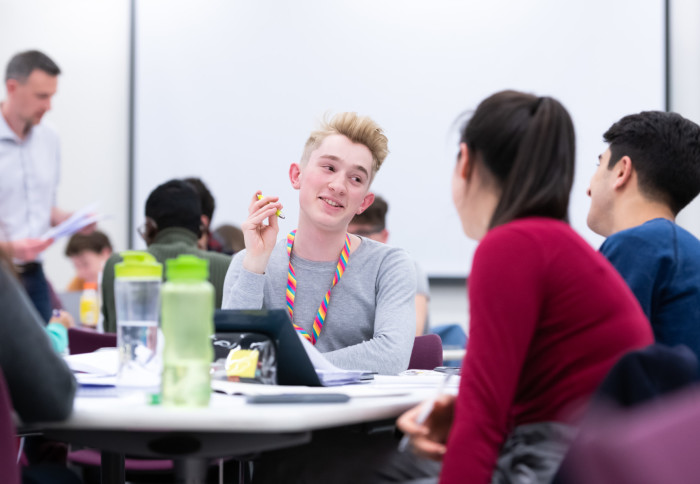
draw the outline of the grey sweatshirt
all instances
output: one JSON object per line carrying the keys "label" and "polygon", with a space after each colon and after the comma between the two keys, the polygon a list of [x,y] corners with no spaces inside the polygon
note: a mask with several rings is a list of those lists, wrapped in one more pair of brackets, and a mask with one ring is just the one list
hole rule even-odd
{"label": "grey sweatshirt", "polygon": [[[344,275],[332,290],[326,320],[315,347],[332,363],[341,368],[370,370],[385,374],[397,374],[407,368],[415,334],[415,292],[416,288],[414,263],[402,249],[395,248],[362,237],[362,244],[350,255]],[[242,268],[245,251],[236,254],[229,268],[224,285],[223,309],[286,309],[285,297],[289,261],[284,240],[280,240],[273,249],[265,274],[255,274]],[[296,274],[297,284],[293,322],[311,334],[313,321],[320,305],[332,282],[337,262],[316,262],[297,257],[292,251],[292,263]]]}

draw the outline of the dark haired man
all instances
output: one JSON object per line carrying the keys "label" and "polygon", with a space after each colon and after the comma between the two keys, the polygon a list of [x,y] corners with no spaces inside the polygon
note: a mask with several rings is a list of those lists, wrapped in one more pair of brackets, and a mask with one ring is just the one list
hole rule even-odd
{"label": "dark haired man", "polygon": [[[231,261],[231,256],[198,249],[197,243],[202,231],[201,216],[201,204],[199,196],[191,184],[181,180],[171,180],[160,185],[153,190],[147,199],[145,209],[146,222],[139,232],[147,244],[147,249],[159,262],[164,263],[166,259],[175,258],[182,254],[190,254],[209,261],[209,280],[215,288],[215,308],[221,308],[224,280]],[[114,293],[114,265],[122,260],[120,254],[113,254],[107,261],[104,268],[102,288],[104,323],[105,332],[116,332],[116,315]]]}
{"label": "dark haired man", "polygon": [[5,81],[7,97],[0,105],[0,170],[0,226],[3,231],[2,236],[8,240],[7,249],[12,255],[22,282],[32,301],[45,321],[49,320],[51,313],[50,293],[41,264],[41,254],[54,240],[40,238],[50,227],[58,224],[71,215],[55,206],[60,164],[58,135],[42,121],[43,115],[51,109],[51,101],[56,91],[60,69],[49,57],[38,51],[27,51],[15,55],[6,66]]}
{"label": "dark haired man", "polygon": [[587,194],[592,198],[587,225],[598,234],[608,237],[600,249],[621,274],[635,294],[651,323],[656,341],[668,345],[685,344],[700,357],[700,241],[675,223],[675,217],[700,191],[700,126],[675,113],[657,112],[643,112],[624,117],[612,126],[603,136],[609,147],[599,158],[599,166],[592,178]]}

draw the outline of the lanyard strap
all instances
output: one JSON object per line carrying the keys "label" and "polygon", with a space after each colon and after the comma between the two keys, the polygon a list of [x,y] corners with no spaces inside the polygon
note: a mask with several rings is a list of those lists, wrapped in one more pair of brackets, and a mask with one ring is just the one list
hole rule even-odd
{"label": "lanyard strap", "polygon": [[[330,299],[331,291],[343,275],[346,267],[349,256],[350,239],[348,234],[346,234],[345,243],[340,255],[332,283],[320,305],[313,323],[313,333],[310,335],[302,328],[294,324],[294,328],[304,337],[309,340],[312,344],[315,344],[320,334],[324,324]],[[288,276],[286,294],[286,302],[287,308],[290,318],[293,322],[293,315],[295,299],[296,285],[296,274],[291,262],[291,254],[296,232],[296,229],[288,234],[286,247],[289,258]]]}

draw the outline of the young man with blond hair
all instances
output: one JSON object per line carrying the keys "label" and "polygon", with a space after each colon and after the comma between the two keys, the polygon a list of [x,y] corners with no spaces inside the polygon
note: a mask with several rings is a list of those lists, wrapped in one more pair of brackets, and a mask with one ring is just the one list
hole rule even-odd
{"label": "young man with blond hair", "polygon": [[407,368],[415,332],[415,277],[413,263],[403,250],[348,233],[348,226],[353,217],[371,205],[375,197],[370,191],[371,182],[388,154],[387,139],[378,125],[369,118],[352,113],[340,113],[311,133],[299,162],[290,164],[289,177],[293,188],[299,191],[300,213],[297,228],[277,242],[279,227],[276,213],[283,207],[277,196],[265,196],[258,200],[259,191],[252,195],[248,218],[241,226],[245,239],[246,249],[235,256],[226,277],[223,308],[236,309],[287,309],[298,332],[310,341],[334,364],[342,368],[373,370],[383,374],[397,374]]}
{"label": "young man with blond hair", "polygon": [[700,126],[675,113],[649,111],[626,116],[609,128],[603,137],[610,147],[599,157],[599,167],[591,179],[588,195],[592,198],[588,218],[588,226],[597,233],[607,237],[600,250],[620,273],[633,291],[650,322],[656,341],[671,346],[685,343],[700,359],[700,240],[674,222],[678,213],[700,193]]}

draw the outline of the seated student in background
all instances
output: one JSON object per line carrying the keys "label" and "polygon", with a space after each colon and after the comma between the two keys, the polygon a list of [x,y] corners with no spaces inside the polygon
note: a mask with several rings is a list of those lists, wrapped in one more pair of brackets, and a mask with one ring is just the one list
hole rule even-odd
{"label": "seated student in background", "polygon": [[700,359],[700,241],[675,223],[675,216],[700,193],[700,126],[675,113],[659,112],[644,112],[623,117],[603,135],[609,147],[599,158],[599,165],[591,180],[588,195],[592,198],[587,225],[595,232],[608,238],[599,249],[620,273],[635,294],[651,324],[656,341],[671,346],[685,343]]}
{"label": "seated student in background", "polygon": [[196,177],[190,177],[183,180],[191,185],[199,195],[202,209],[201,219],[202,227],[202,233],[198,242],[198,247],[203,250],[206,250],[223,253],[223,247],[216,238],[212,236],[211,230],[211,224],[215,208],[215,200],[212,194],[202,180]]}
{"label": "seated student in background", "polygon": [[422,407],[418,406],[399,418],[399,427],[412,438],[413,449],[420,455],[443,461],[440,483],[509,483],[516,474],[527,474],[531,483],[549,483],[572,438],[577,415],[611,367],[626,352],[652,343],[652,332],[635,298],[615,269],[566,223],[570,190],[574,175],[575,140],[572,120],[563,106],[554,99],[505,90],[484,99],[461,132],[460,150],[452,181],[453,200],[466,236],[481,241],[474,255],[468,286],[470,314],[469,350],[463,362],[458,396],[442,396],[423,425],[414,422]]}
{"label": "seated student in background", "polygon": [[[348,232],[359,236],[364,237],[383,243],[387,243],[389,236],[389,232],[386,227],[386,215],[388,211],[388,204],[382,197],[375,195],[374,202],[363,212],[354,216],[348,227]],[[417,261],[414,261],[416,274],[416,290],[415,297],[416,319],[416,336],[422,335],[426,333],[428,328],[428,304],[430,299],[428,278],[419,265]]]}
{"label": "seated student in background", "polygon": [[66,246],[65,255],[70,258],[76,271],[76,275],[71,281],[66,289],[68,291],[82,291],[86,282],[98,283],[105,263],[112,253],[112,246],[110,241],[106,234],[98,230],[96,230],[88,234],[76,233],[69,240]]}
{"label": "seated student in background", "polygon": [[237,226],[229,224],[224,224],[217,227],[212,233],[212,237],[217,240],[222,247],[222,253],[233,255],[245,249],[245,243],[242,230]]}
{"label": "seated student in background", "polygon": [[311,134],[306,143],[300,162],[291,164],[289,175],[292,186],[299,191],[300,213],[297,228],[276,243],[279,227],[276,212],[283,207],[276,196],[265,196],[259,201],[256,193],[252,196],[248,218],[242,225],[246,249],[235,256],[226,278],[224,308],[242,309],[287,308],[299,333],[311,341],[334,364],[342,368],[373,370],[383,374],[397,374],[407,368],[415,335],[415,275],[413,265],[405,251],[347,233],[352,217],[371,206],[374,196],[369,190],[372,180],[388,153],[387,140],[380,127],[369,118],[352,113],[339,113]]}
{"label": "seated student in background", "polygon": [[[174,258],[183,254],[190,254],[209,261],[209,280],[215,288],[215,307],[220,309],[222,300],[224,281],[232,257],[226,255],[199,249],[197,243],[202,231],[200,198],[194,188],[188,183],[181,180],[171,180],[158,186],[150,193],[145,206],[146,223],[138,230],[147,245],[147,252],[151,253],[158,261],[164,264],[166,259]],[[121,255],[115,253],[108,260],[103,271],[102,290],[104,328],[106,332],[116,332],[116,315],[114,293],[114,265],[122,261]]]}

